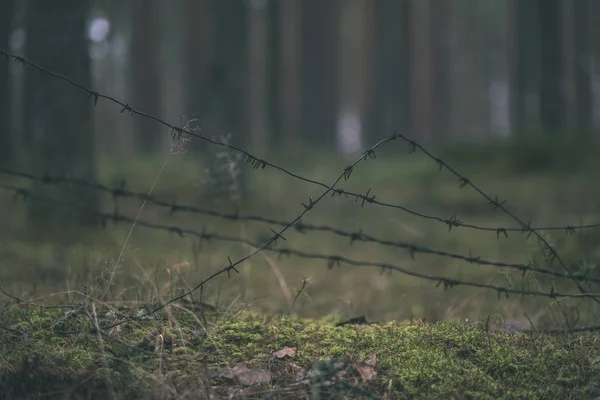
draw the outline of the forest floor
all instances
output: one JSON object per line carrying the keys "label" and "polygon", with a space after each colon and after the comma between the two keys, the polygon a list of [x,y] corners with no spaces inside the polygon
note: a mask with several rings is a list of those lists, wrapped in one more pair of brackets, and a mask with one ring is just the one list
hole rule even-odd
{"label": "forest floor", "polygon": [[[13,331],[3,333],[0,342],[0,397],[5,399],[46,398],[166,399],[199,398],[271,398],[288,399],[311,398],[363,398],[406,399],[414,398],[467,399],[582,399],[595,398],[600,395],[600,353],[596,336],[587,335],[574,337],[498,332],[477,324],[433,323],[413,322],[337,326],[334,320],[302,320],[292,317],[267,317],[245,311],[233,312],[198,311],[181,305],[167,307],[161,312],[110,328],[102,328],[117,320],[113,310],[94,308],[82,303],[78,313],[67,314],[60,309],[40,309],[32,305],[15,307],[2,315],[3,324],[9,324]],[[135,310],[120,308],[116,311],[134,316]]]}
{"label": "forest floor", "polygon": [[[469,187],[460,188],[459,179],[422,154],[409,155],[406,146],[391,146],[378,150],[376,158],[357,165],[350,178],[338,187],[370,196],[395,207],[385,207],[343,196],[327,196],[300,220],[312,229],[288,229],[276,243],[239,265],[235,274],[222,273],[193,294],[195,300],[213,304],[216,310],[201,314],[176,301],[150,318],[131,321],[105,331],[95,320],[151,308],[186,292],[230,263],[253,252],[302,210],[325,189],[270,169],[244,168],[246,189],[241,200],[206,196],[205,169],[192,154],[135,159],[107,159],[100,163],[100,181],[108,186],[139,192],[143,199],[156,179],[152,196],[170,205],[164,208],[137,198],[100,197],[103,212],[137,217],[137,223],[123,222],[84,232],[62,226],[23,229],[23,199],[0,191],[0,324],[0,383],[16,397],[25,387],[40,398],[61,397],[67,387],[86,398],[87,389],[129,398],[131,389],[142,397],[195,397],[203,389],[223,395],[299,397],[316,389],[361,395],[356,387],[389,398],[585,398],[599,386],[596,337],[568,335],[570,328],[600,325],[600,311],[593,301],[582,297],[520,296],[519,291],[578,293],[572,281],[479,260],[538,266],[553,272],[565,273],[536,237],[519,232],[521,226]],[[600,161],[593,146],[524,144],[518,145],[471,146],[445,150],[439,156],[492,198],[504,200],[507,209],[534,227],[576,226],[600,221]],[[544,230],[541,236],[557,251],[565,265],[575,273],[598,277],[600,229]],[[303,176],[331,185],[350,161],[342,157],[301,151],[275,152],[267,158]],[[346,372],[333,372],[343,383],[323,386],[318,370],[335,365]],[[335,322],[356,317],[381,324],[335,327]],[[563,329],[563,336],[529,333],[551,328]],[[448,218],[490,230],[447,225]],[[187,204],[208,212],[187,212],[171,207]],[[365,360],[376,365],[375,377],[359,364]],[[27,180],[11,177],[8,183],[29,188]],[[75,310],[74,318],[56,326],[68,310]],[[236,208],[240,215],[261,218],[234,219]],[[598,285],[585,283],[590,292]],[[425,280],[410,273],[433,277]]]}

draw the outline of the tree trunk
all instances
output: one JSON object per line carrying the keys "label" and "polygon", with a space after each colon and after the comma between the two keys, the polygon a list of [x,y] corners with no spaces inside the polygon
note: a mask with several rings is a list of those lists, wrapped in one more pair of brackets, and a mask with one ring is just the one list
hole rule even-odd
{"label": "tree trunk", "polygon": [[555,135],[561,133],[564,128],[564,100],[561,88],[563,80],[562,55],[562,33],[561,4],[560,0],[538,0],[538,6],[540,18],[541,54],[540,95],[540,115],[543,133],[549,135]]}
{"label": "tree trunk", "polygon": [[211,7],[214,18],[214,29],[211,37],[213,41],[212,48],[211,64],[209,68],[209,94],[205,101],[207,105],[205,122],[208,128],[207,134],[218,137],[230,133],[232,134],[233,140],[236,144],[244,144],[244,137],[247,130],[245,106],[246,102],[248,61],[246,49],[247,43],[247,22],[245,0],[232,0],[228,1],[212,0]]}
{"label": "tree trunk", "polygon": [[336,130],[338,151],[345,154],[354,155],[364,150],[364,127],[367,117],[366,113],[370,87],[369,76],[370,63],[373,58],[370,53],[372,46],[371,30],[373,13],[373,3],[363,0],[346,0],[341,4],[339,59],[338,89],[339,107],[336,117],[337,121],[337,126]]}
{"label": "tree trunk", "polygon": [[565,103],[566,103],[565,128],[567,134],[572,134],[586,136],[592,131],[591,109],[592,105],[591,74],[593,65],[590,48],[590,25],[596,22],[590,20],[591,10],[587,0],[577,0],[575,1],[562,3],[562,11],[564,28],[563,33],[564,71]]}
{"label": "tree trunk", "polygon": [[[481,3],[468,4],[462,2],[445,13],[450,20],[446,35],[442,31],[439,40],[443,40],[444,36],[452,39],[451,53],[446,64],[443,57],[435,62],[434,66],[441,66],[442,72],[447,70],[451,72],[444,78],[449,82],[450,90],[454,95],[451,102],[449,94],[439,93],[436,98],[445,98],[436,111],[436,122],[438,113],[444,116],[443,108],[450,109],[450,116],[446,115],[441,121],[448,120],[437,129],[444,129],[443,125],[451,126],[451,133],[463,140],[470,138],[486,137],[489,132],[489,94],[486,80],[484,60],[486,56],[486,49],[482,37],[486,32],[484,26],[478,26],[482,21]],[[472,33],[479,32],[478,36]]]}
{"label": "tree trunk", "polygon": [[432,44],[432,0],[412,0],[411,7],[411,25],[412,41],[411,45],[412,55],[411,78],[412,76],[411,95],[414,104],[413,113],[413,134],[417,139],[425,142],[433,140],[434,131],[433,120],[435,118],[434,109],[433,57]]}
{"label": "tree trunk", "polygon": [[[432,2],[431,17],[431,34],[432,58],[431,67],[433,91],[432,118],[432,128],[437,142],[450,141],[455,134],[464,134],[459,124],[462,120],[458,106],[462,99],[469,96],[463,96],[464,80],[456,72],[461,70],[461,54],[456,54],[456,50],[469,51],[468,43],[463,36],[458,45],[455,40],[462,37],[459,27],[454,24],[457,19],[461,7],[452,2],[436,0]],[[453,93],[460,94],[452,99]],[[457,68],[455,64],[460,64]]]}
{"label": "tree trunk", "polygon": [[[91,116],[92,102],[83,90],[32,68],[27,68],[25,74],[24,120],[23,126],[25,135],[23,154],[27,154],[31,172],[40,175],[47,174],[95,180],[96,168]],[[61,7],[45,0],[33,0],[28,3],[26,20],[27,36],[25,57],[71,79],[87,87],[91,87],[90,61],[85,31],[89,2],[82,0],[64,0]],[[58,239],[77,222],[89,223],[95,220],[89,215],[32,199],[28,203],[28,220],[32,225],[32,233],[38,228],[53,234],[52,239]],[[98,202],[95,193],[77,186],[35,184],[34,193],[81,204],[91,211],[96,211]]]}
{"label": "tree trunk", "polygon": [[[247,122],[248,72],[248,24],[246,4],[245,0],[211,0],[210,7],[213,23],[211,36],[212,42],[208,72],[207,93],[202,112],[204,116],[200,121],[203,134],[221,141],[226,140],[239,147],[246,148],[249,139]],[[233,175],[227,166],[228,160],[236,160],[240,154],[225,148],[202,143],[209,148],[206,168],[208,173],[207,196],[222,201],[224,193],[231,198],[237,198],[246,191],[245,175]],[[230,188],[235,187],[236,194]]]}
{"label": "tree trunk", "polygon": [[249,2],[248,19],[248,30],[247,41],[249,62],[248,81],[248,105],[247,112],[249,125],[250,149],[259,154],[264,155],[270,138],[271,130],[270,126],[269,97],[270,75],[269,66],[271,48],[268,37],[269,19],[269,0],[262,2]]}
{"label": "tree trunk", "polygon": [[279,105],[281,142],[284,147],[291,147],[301,143],[302,101],[301,65],[302,57],[302,0],[286,0],[279,3],[280,39],[279,45],[280,63],[280,84]]}
{"label": "tree trunk", "polygon": [[410,131],[411,104],[410,99],[410,41],[409,22],[410,0],[381,0],[376,3],[378,20],[376,24],[377,39],[375,45],[375,98],[370,107],[371,122],[369,126],[371,141],[375,141],[396,132],[405,134]]}
{"label": "tree trunk", "polygon": [[540,57],[540,41],[541,43],[539,12],[540,0],[510,0],[508,26],[510,54],[509,76],[510,86],[510,116],[513,133],[522,134],[539,131],[540,127],[540,94],[539,85]]}
{"label": "tree trunk", "polygon": [[[210,68],[213,63],[214,51],[213,45],[214,15],[210,0],[183,1],[184,11],[184,68],[184,76],[185,115],[189,120],[196,119],[192,124],[192,128],[201,127],[202,134],[210,136],[214,134],[213,127],[206,125],[211,101],[210,84]],[[207,143],[200,140],[193,140],[189,146],[206,157],[209,155]]]}
{"label": "tree trunk", "polygon": [[600,90],[598,90],[598,85],[600,82],[600,40],[596,39],[600,37],[600,24],[597,23],[597,16],[600,15],[600,2],[593,0],[589,0],[590,36],[595,40],[590,40],[589,45],[590,45],[591,79],[592,96],[591,115],[593,132],[598,138],[598,133],[600,133]]}
{"label": "tree trunk", "polygon": [[337,63],[338,56],[339,6],[344,3],[337,0],[302,0],[302,30],[303,34],[302,43],[302,136],[306,144],[317,145],[324,149],[334,150],[335,146],[335,131],[337,112],[337,75],[339,70]]}
{"label": "tree trunk", "polygon": [[581,135],[588,136],[593,131],[592,108],[593,99],[592,96],[592,70],[593,66],[590,42],[597,39],[591,33],[590,27],[598,23],[598,14],[594,15],[592,12],[591,2],[595,0],[579,0],[574,3],[575,31],[575,47],[577,56],[575,66],[575,85],[577,93],[577,97],[576,132]]}
{"label": "tree trunk", "polygon": [[[131,93],[132,100],[130,104],[135,110],[161,118],[161,88],[160,17],[159,10],[160,0],[135,0],[132,4],[133,11],[132,32],[130,51],[131,57],[130,71]],[[145,154],[151,154],[159,151],[168,133],[165,127],[147,118],[140,116],[134,116],[134,130],[137,150]]]}
{"label": "tree trunk", "polygon": [[[0,60],[0,165],[7,166],[11,165],[13,158],[13,135],[11,131],[12,106],[11,97],[11,92],[9,82],[9,63],[13,60]],[[0,0],[0,48],[9,50],[9,41],[11,30],[11,22],[13,14],[13,0]]]}

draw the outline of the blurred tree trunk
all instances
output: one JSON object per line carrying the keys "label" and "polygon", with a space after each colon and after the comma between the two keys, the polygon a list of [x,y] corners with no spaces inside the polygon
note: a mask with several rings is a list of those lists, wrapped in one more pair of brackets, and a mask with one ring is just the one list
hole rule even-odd
{"label": "blurred tree trunk", "polygon": [[[212,21],[208,54],[209,63],[207,67],[208,79],[206,83],[206,93],[202,102],[200,125],[202,129],[201,133],[216,140],[225,141],[245,149],[251,139],[248,133],[248,115],[247,111],[248,85],[248,18],[245,0],[210,0],[208,10]],[[202,146],[207,146],[209,151],[206,165],[207,197],[222,200],[225,193],[231,198],[243,195],[246,185],[246,175],[232,175],[227,160],[235,160],[239,153],[219,146],[211,146],[203,141]],[[232,193],[229,188],[233,188],[241,193]]]}
{"label": "blurred tree trunk", "polygon": [[489,128],[491,134],[503,137],[510,135],[511,131],[510,121],[509,100],[510,87],[509,82],[510,75],[509,70],[511,53],[509,49],[507,30],[509,26],[507,20],[510,16],[508,12],[509,1],[496,1],[483,4],[484,31],[487,39],[485,55],[486,82],[488,82],[489,116]]}
{"label": "blurred tree trunk", "polygon": [[540,0],[509,0],[508,11],[509,15],[508,19],[509,73],[509,102],[511,125],[513,133],[522,134],[539,131],[540,127],[540,92],[539,88],[540,54],[540,45],[541,41],[540,30],[539,10]]}
{"label": "blurred tree trunk", "polygon": [[560,0],[538,0],[538,7],[540,19],[541,50],[540,103],[540,115],[543,133],[550,135],[559,134],[564,128],[564,100],[562,91],[563,75],[562,50],[562,22],[561,13],[562,9]]}
{"label": "blurred tree trunk", "polygon": [[598,85],[600,81],[600,23],[597,22],[600,15],[600,2],[593,0],[589,0],[589,9],[590,9],[588,17],[590,22],[590,36],[592,39],[589,43],[591,68],[590,84],[592,91],[591,117],[593,131],[597,136],[600,131],[600,92],[598,89]]}
{"label": "blurred tree trunk", "polygon": [[[11,130],[11,121],[13,108],[11,102],[11,94],[9,82],[9,67],[11,60],[0,60],[0,165],[6,166],[11,165],[13,158],[13,136]],[[9,40],[11,32],[11,22],[13,14],[13,0],[0,0],[0,48],[10,51],[9,44]]]}
{"label": "blurred tree trunk", "polygon": [[432,7],[431,0],[411,0],[411,45],[412,55],[411,76],[412,80],[411,91],[414,106],[413,111],[413,134],[417,140],[426,141],[432,141],[434,134],[433,120],[435,116],[434,82],[433,72],[434,58],[432,46]]}
{"label": "blurred tree trunk", "polygon": [[371,54],[374,8],[374,2],[362,0],[348,0],[340,3],[341,8],[339,56],[338,92],[339,104],[336,132],[337,138],[337,147],[340,152],[347,154],[355,154],[361,152],[364,148],[365,139],[364,134],[369,94],[370,82],[370,69],[373,58]]}
{"label": "blurred tree trunk", "polygon": [[269,104],[270,86],[272,79],[270,72],[270,52],[272,48],[269,44],[268,31],[270,14],[269,9],[269,0],[262,1],[249,1],[247,42],[249,62],[248,83],[248,114],[250,142],[250,149],[259,154],[264,154],[271,135]]}
{"label": "blurred tree trunk", "polygon": [[301,66],[302,56],[302,0],[284,0],[277,3],[279,5],[280,37],[279,47],[280,63],[279,81],[281,82],[279,96],[280,134],[283,136],[281,142],[284,147],[291,147],[301,143],[302,115],[302,70]]}
{"label": "blurred tree trunk", "polygon": [[591,8],[587,0],[576,0],[562,3],[562,12],[564,28],[563,33],[564,71],[564,80],[566,109],[565,124],[566,133],[586,136],[592,131],[592,97],[591,84],[592,60],[590,48],[591,31],[590,26],[595,22],[590,20]]}
{"label": "blurred tree trunk", "polygon": [[338,58],[339,14],[341,2],[337,0],[302,0],[302,7],[302,121],[302,135],[304,143],[318,146],[323,149],[333,150],[335,146],[335,138],[337,111],[337,78],[339,71],[337,63]]}
{"label": "blurred tree trunk", "polygon": [[369,134],[372,142],[397,132],[405,134],[409,132],[411,127],[410,118],[411,113],[410,90],[410,34],[409,30],[410,0],[381,0],[376,3],[376,12],[377,20],[375,24],[376,35],[375,50],[375,100],[371,102],[370,110],[371,120],[369,124]]}
{"label": "blurred tree trunk", "polygon": [[[461,59],[460,51],[468,51],[468,41],[456,39],[466,39],[461,36],[460,27],[455,24],[460,7],[453,2],[434,0],[431,7],[431,42],[433,59],[431,63],[433,101],[431,118],[434,135],[438,142],[451,140],[453,135],[465,133],[455,124],[462,122],[462,115],[455,115],[454,112],[459,112],[456,106],[465,101],[468,96],[462,96],[466,81],[460,77],[460,70],[463,63],[473,61]],[[452,93],[460,94],[453,100]],[[458,50],[457,54],[452,54]]]}
{"label": "blurred tree trunk", "polygon": [[212,40],[209,72],[208,93],[204,101],[206,116],[203,122],[208,128],[206,134],[217,138],[231,133],[235,144],[245,144],[247,134],[246,101],[248,68],[247,47],[247,12],[244,0],[231,0],[227,1],[211,0],[211,7],[213,18],[213,31],[211,35]]}
{"label": "blurred tree trunk", "polygon": [[[96,168],[91,116],[92,102],[84,91],[32,68],[26,68],[23,130],[26,135],[21,154],[27,154],[32,173],[40,175],[47,174],[95,180]],[[25,53],[26,57],[87,87],[91,87],[90,62],[85,30],[90,1],[78,0],[64,0],[59,8],[55,3],[44,0],[33,0],[28,3],[26,19],[27,38]],[[45,203],[31,199],[28,203],[28,221],[37,229],[41,227],[53,233],[52,237],[58,239],[76,222],[89,223],[95,220],[88,215],[79,215],[75,210],[62,208],[50,203]],[[97,210],[98,202],[94,192],[77,187],[35,184],[34,191],[41,195],[78,203],[93,211]]]}
{"label": "blurred tree trunk", "polygon": [[[104,43],[91,43],[91,48],[102,49],[107,53],[103,57],[92,62],[92,74],[94,86],[98,92],[111,95],[119,99],[130,98],[127,94],[127,78],[125,38],[128,36],[131,18],[130,2],[107,2],[95,0],[92,7],[103,14],[110,22],[110,31]],[[133,129],[133,118],[128,115],[115,117],[115,112],[121,111],[111,101],[100,101],[93,109],[94,130],[96,134],[96,149],[101,160],[106,156],[110,158],[127,157],[134,151],[134,137],[131,133]]]}
{"label": "blurred tree trunk", "polygon": [[589,135],[593,130],[592,105],[593,105],[592,82],[592,72],[593,66],[590,41],[599,39],[593,36],[591,32],[591,26],[597,25],[600,21],[598,19],[599,14],[592,14],[593,9],[591,5],[594,0],[579,0],[574,3],[575,31],[575,46],[576,50],[575,69],[575,85],[577,93],[576,120],[576,132],[582,135]]}
{"label": "blurred tree trunk", "polygon": [[[184,125],[183,117],[189,118],[184,109],[186,102],[184,94],[187,87],[184,77],[186,72],[183,60],[185,60],[185,29],[181,29],[185,18],[185,3],[180,0],[159,0],[161,36],[159,43],[159,50],[162,60],[160,64],[161,70],[161,106],[163,118],[173,124],[180,126]],[[168,144],[172,143],[171,137],[162,129],[161,142]],[[188,150],[187,144],[184,149]]]}
{"label": "blurred tree trunk", "polygon": [[[134,0],[132,7],[133,18],[130,51],[130,68],[131,96],[132,100],[130,104],[135,110],[161,118],[161,65],[160,42],[162,36],[160,26],[159,0]],[[134,128],[137,150],[145,154],[158,152],[168,132],[165,128],[156,122],[141,116],[134,116]]]}
{"label": "blurred tree trunk", "polygon": [[[214,18],[211,0],[183,1],[184,13],[184,62],[184,89],[186,117],[190,120],[197,119],[190,127],[194,128],[199,127],[203,130],[202,134],[210,136],[214,133],[214,127],[205,126],[208,115],[207,110],[211,101],[210,96],[210,69],[213,62],[213,44]],[[208,147],[206,142],[194,139],[190,146],[206,156]]]}
{"label": "blurred tree trunk", "polygon": [[281,26],[281,14],[280,9],[286,4],[277,0],[268,0],[266,9],[267,27],[266,39],[267,53],[266,67],[267,69],[267,113],[269,132],[267,143],[269,148],[283,143],[285,140],[284,134],[281,129],[281,124],[283,120],[281,115],[282,91],[282,68],[283,62],[281,54],[283,50],[281,44],[283,39],[280,35],[282,31]]}
{"label": "blurred tree trunk", "polygon": [[[451,70],[450,76],[445,78],[452,87],[449,91],[454,94],[451,102],[449,94],[441,97],[446,97],[446,101],[440,104],[439,108],[449,108],[451,115],[441,119],[442,123],[439,129],[443,129],[444,125],[452,126],[452,133],[463,139],[485,136],[489,135],[489,95],[485,72],[486,45],[490,39],[483,37],[486,31],[481,9],[482,3],[468,3],[460,2],[443,13],[449,20],[449,26],[446,32],[441,32],[439,41],[449,38],[452,42],[452,48],[451,61],[436,60],[435,65],[442,66],[442,71]],[[444,2],[447,6],[452,3]],[[475,36],[472,32],[479,32]],[[450,47],[448,42],[445,47]]]}
{"label": "blurred tree trunk", "polygon": [[[102,8],[107,13],[111,26],[108,39],[110,48],[110,53],[105,61],[105,76],[103,80],[106,85],[105,88],[98,87],[99,92],[104,90],[120,99],[131,99],[132,86],[129,79],[131,58],[129,54],[129,41],[132,32],[131,23],[135,3],[126,1],[120,2],[109,2],[101,1]],[[128,115],[115,117],[115,108],[115,104],[101,100],[94,109],[94,116],[96,120],[97,145],[103,153],[111,157],[129,157],[135,153],[136,147],[136,138],[134,134],[135,118]]]}

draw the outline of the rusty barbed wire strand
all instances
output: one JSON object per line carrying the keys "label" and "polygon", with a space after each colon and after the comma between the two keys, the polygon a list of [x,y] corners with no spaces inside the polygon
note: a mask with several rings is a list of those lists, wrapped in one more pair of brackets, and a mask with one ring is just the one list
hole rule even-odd
{"label": "rusty barbed wire strand", "polygon": [[[261,245],[246,239],[204,232],[152,223],[138,219],[137,224],[148,228],[161,230],[176,234],[182,238],[186,235],[198,237],[207,241],[214,240],[244,244],[257,249],[253,254],[263,250],[277,253],[284,256],[296,256],[301,258],[322,260],[327,262],[328,269],[343,264],[354,266],[376,268],[384,272],[398,272],[405,275],[436,282],[436,287],[442,285],[447,289],[456,286],[468,286],[498,291],[499,295],[503,294],[507,296],[511,294],[547,297],[552,298],[600,298],[600,294],[591,293],[575,294],[556,292],[553,286],[550,292],[545,292],[499,286],[455,279],[442,276],[430,275],[414,272],[390,263],[354,260],[344,256],[310,253],[289,248],[275,248],[269,247],[276,239],[272,241],[267,245]],[[9,185],[0,184],[0,188],[16,192],[25,199],[32,198],[42,201],[54,203],[58,205],[75,209],[82,212],[91,214],[107,221],[132,223],[135,219],[124,215],[91,211],[80,205],[67,202],[34,194],[30,190]],[[165,306],[191,294],[194,290],[170,300],[157,309],[143,315],[146,316],[158,311]],[[226,271],[222,269],[203,281],[205,283]],[[584,280],[591,280],[587,277],[580,276]],[[240,262],[232,264],[236,267]],[[131,316],[128,320],[135,320]]]}
{"label": "rusty barbed wire strand", "polygon": [[[148,118],[169,128],[173,136],[185,134],[195,137],[215,145],[227,147],[244,155],[242,162],[249,164],[254,168],[264,168],[268,166],[299,180],[326,188],[329,186],[322,182],[299,175],[277,165],[255,156],[245,150],[225,142],[217,141],[178,126],[173,125],[155,116],[136,110],[128,104],[111,96],[100,93],[84,86],[65,76],[50,70],[25,58],[0,49],[0,54],[5,56],[7,60],[11,58],[15,61],[34,68],[49,75],[62,80],[87,92],[89,97],[94,99],[95,106],[100,98],[105,99],[122,107],[121,112],[128,110],[130,114]],[[596,228],[600,227],[600,223],[579,226],[575,225],[537,228],[529,226],[525,231],[520,223],[521,228],[503,228],[487,227],[474,224],[465,223],[455,216],[444,218],[415,211],[401,205],[380,201],[366,194],[357,193],[337,188],[332,191],[332,195],[351,197],[363,204],[366,202],[379,206],[401,210],[411,215],[421,218],[439,222],[447,226],[451,229],[460,227],[496,233],[498,239],[501,234],[507,236],[508,232],[529,232],[545,230],[563,230],[567,233],[571,233],[578,229]],[[415,142],[399,134],[399,136],[411,145]],[[438,162],[438,159],[426,153]],[[416,146],[421,149],[421,146]]]}
{"label": "rusty barbed wire strand", "polygon": [[100,98],[107,100],[122,107],[121,112],[128,111],[133,115],[137,115],[154,121],[170,129],[173,137],[180,136],[184,134],[197,138],[215,145],[226,147],[243,154],[244,158],[242,162],[249,164],[254,168],[264,168],[268,166],[297,179],[310,183],[326,187],[328,186],[324,183],[300,176],[280,166],[255,156],[247,151],[236,146],[228,143],[216,140],[178,126],[169,123],[159,117],[136,110],[128,104],[111,96],[100,93],[89,88],[59,73],[52,71],[21,56],[15,55],[0,48],[0,55],[3,55],[7,60],[11,58],[15,61],[34,68],[46,74],[64,81],[88,93],[89,98],[93,99],[95,106]]}
{"label": "rusty barbed wire strand", "polygon": [[[401,139],[410,145],[409,154],[413,154],[418,149],[438,164],[440,172],[444,167],[459,179],[459,186],[462,188],[466,186],[470,186],[480,195],[495,209],[499,209],[505,214],[520,225],[522,233],[527,233],[527,239],[533,234],[544,246],[550,253],[549,258],[551,261],[556,260],[564,271],[565,270],[582,294],[589,291],[581,285],[576,279],[572,278],[573,274],[550,243],[537,231],[531,228],[531,221],[526,224],[519,218],[505,207],[506,201],[499,200],[497,196],[493,198],[486,193],[465,176],[461,174],[441,159],[436,157],[421,145],[401,134],[395,134]],[[452,229],[453,226],[451,222],[448,229]],[[600,304],[598,299],[593,300]]]}
{"label": "rusty barbed wire strand", "polygon": [[[299,222],[293,227],[300,233],[307,231],[321,231],[350,239],[351,245],[355,242],[373,243],[389,247],[405,249],[409,251],[411,258],[417,253],[457,259],[471,264],[504,268],[517,269],[523,273],[532,272],[548,275],[562,279],[571,279],[571,276],[537,266],[533,264],[511,263],[483,259],[479,256],[465,255],[433,249],[427,247],[401,241],[380,239],[365,233],[361,230],[353,232],[325,225],[315,225]],[[31,174],[0,168],[0,172],[40,182],[47,185],[65,183],[77,184],[110,194],[115,198],[123,197],[140,199],[161,207],[170,209],[171,214],[180,211],[210,216],[227,220],[261,222],[285,227],[288,223],[276,219],[254,215],[242,215],[238,213],[226,213],[189,205],[179,205],[160,200],[146,194],[128,191],[122,187],[112,188],[89,181],[75,178],[44,176],[39,177]],[[176,233],[180,231],[184,234],[200,237],[201,240],[206,239],[224,240],[217,236],[212,236],[204,230],[200,235],[197,231],[181,229],[175,226],[167,226],[143,222],[139,225],[153,229],[160,229]],[[96,216],[114,221],[133,222],[133,219],[115,214],[103,214]],[[578,280],[600,283],[600,278],[597,278],[574,274],[573,277]],[[235,241],[235,238],[229,238],[225,241]],[[12,190],[19,191],[23,189],[16,187]],[[0,185],[7,190],[8,186]]]}
{"label": "rusty barbed wire strand", "polygon": [[[0,174],[9,175],[39,182],[45,185],[66,183],[78,185],[109,194],[114,198],[132,198],[146,201],[159,207],[168,208],[171,214],[178,212],[184,212],[200,214],[232,220],[243,220],[270,223],[280,225],[287,223],[270,218],[259,216],[243,216],[238,213],[223,213],[191,205],[183,204],[178,204],[174,201],[170,202],[159,199],[146,193],[132,191],[125,188],[125,181],[123,181],[119,187],[111,187],[87,180],[70,177],[55,176],[49,175],[38,176],[28,173],[7,168],[0,167]],[[591,224],[585,224],[558,226],[550,226],[532,227],[531,229],[539,232],[546,231],[563,231],[567,234],[572,234],[580,230],[596,228],[600,228],[600,223],[593,223]],[[498,233],[511,232],[523,232],[523,228],[493,227],[483,227],[475,225],[461,224],[460,226],[491,231]],[[306,225],[307,229],[314,230],[323,230],[316,227],[310,227]],[[446,224],[448,220],[438,219]],[[437,217],[428,216],[432,218]]]}
{"label": "rusty barbed wire strand", "polygon": [[[370,156],[374,157],[374,149],[383,143],[400,138],[412,146],[409,153],[414,153],[417,148],[436,162],[439,166],[440,170],[445,167],[458,178],[460,187],[471,186],[495,208],[499,209],[520,225],[521,233],[528,233],[528,238],[533,233],[549,252],[550,262],[556,260],[567,273],[580,291],[582,296],[589,297],[600,303],[595,296],[590,296],[586,289],[581,286],[570,270],[564,263],[554,248],[531,226],[531,222],[525,223],[504,207],[505,201],[500,201],[497,197],[493,199],[480,189],[468,179],[456,171],[442,160],[434,156],[419,144],[403,135],[395,133],[390,137],[379,142],[343,171],[336,181],[330,186],[318,181],[306,178],[291,172],[284,168],[257,157],[244,150],[232,145],[214,140],[171,124],[155,116],[134,110],[131,106],[114,98],[89,89],[65,76],[49,70],[28,60],[21,56],[17,56],[0,49],[0,54],[4,55],[7,59],[12,58],[16,61],[35,68],[47,74],[63,80],[88,92],[89,97],[94,99],[95,106],[99,98],[103,98],[118,104],[123,107],[121,112],[127,110],[133,115],[137,115],[151,119],[170,128],[173,137],[180,136],[184,133],[214,144],[227,147],[244,155],[243,161],[255,168],[264,168],[269,166],[297,179],[327,188],[313,203],[312,197],[308,205],[303,203],[304,209],[302,213],[279,232],[273,231],[275,235],[261,248],[234,263],[229,258],[229,265],[202,282],[188,293],[183,294],[162,305],[153,311],[154,313],[169,304],[191,294],[210,280],[224,272],[230,273],[232,269],[237,272],[236,266],[267,247],[278,238],[283,238],[282,234],[294,224],[327,194],[353,196],[356,200],[360,199],[363,206],[366,202],[374,204],[387,205],[375,200],[375,195],[369,196],[370,190],[364,195],[344,191],[335,187],[342,178],[349,179],[353,168],[362,159]],[[462,226],[468,227],[455,216],[447,219],[421,214],[400,206],[393,207],[398,208],[417,216],[424,218],[437,220],[448,225],[449,230]],[[498,238],[502,232],[507,237],[507,231],[483,227],[470,227],[474,229],[489,230],[496,231]]]}
{"label": "rusty barbed wire strand", "polygon": [[[382,145],[395,140],[399,137],[395,134],[377,142],[373,146],[363,153],[353,162],[344,168],[341,173],[329,187],[324,191],[314,200],[310,196],[308,204],[300,203],[304,208],[298,215],[279,231],[275,231],[271,229],[273,235],[266,243],[247,255],[234,262],[228,257],[229,265],[218,271],[202,281],[190,290],[165,302],[151,311],[149,314],[157,312],[167,306],[179,300],[192,294],[209,282],[222,274],[227,273],[229,277],[232,271],[239,273],[236,267],[268,247],[278,239],[284,239],[283,234],[297,222],[335,188],[335,187],[342,179],[347,180],[351,177],[353,171],[357,164],[368,159],[376,159],[375,150]],[[142,318],[140,316],[132,319]],[[21,194],[26,195],[22,190]],[[114,326],[120,325],[116,323]],[[373,194],[372,198],[376,197]]]}

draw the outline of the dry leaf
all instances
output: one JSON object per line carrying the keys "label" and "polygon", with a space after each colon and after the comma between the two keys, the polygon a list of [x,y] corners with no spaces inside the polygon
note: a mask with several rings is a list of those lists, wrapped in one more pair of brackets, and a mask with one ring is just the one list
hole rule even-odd
{"label": "dry leaf", "polygon": [[369,356],[362,363],[354,365],[364,381],[368,381],[373,379],[376,375],[375,364],[376,366],[376,355],[373,353],[369,353]]}
{"label": "dry leaf", "polygon": [[294,348],[286,347],[278,351],[272,353],[270,357],[271,359],[276,358],[281,359],[287,356],[291,358],[295,357],[296,351]]}

